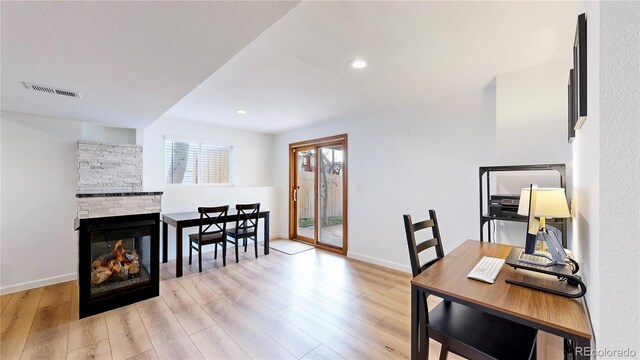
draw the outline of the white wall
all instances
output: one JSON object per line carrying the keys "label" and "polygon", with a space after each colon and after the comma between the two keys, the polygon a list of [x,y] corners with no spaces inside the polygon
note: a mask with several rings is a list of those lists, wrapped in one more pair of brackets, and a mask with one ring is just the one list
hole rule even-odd
{"label": "white wall", "polygon": [[[566,129],[567,125],[567,88],[568,72],[571,66],[571,58],[567,59],[496,76],[496,133],[497,161],[502,164],[566,163],[569,159]],[[567,57],[571,54],[570,47],[567,51]]]}
{"label": "white wall", "polygon": [[599,251],[600,219],[599,215],[600,193],[599,181],[600,167],[600,94],[599,90],[600,24],[599,16],[600,8],[600,2],[582,2],[578,13],[588,13],[587,30],[587,74],[588,118],[581,129],[576,131],[576,136],[572,145],[573,180],[572,203],[572,222],[573,228],[572,247],[581,263],[581,271],[587,285],[588,290],[586,296],[595,333],[600,335],[600,286]]}
{"label": "white wall", "polygon": [[[567,139],[567,88],[568,74],[572,59],[567,59],[541,65],[514,72],[498,75],[496,79],[496,147],[497,165],[542,164],[561,163],[567,165],[567,174],[571,173],[570,146]],[[495,185],[494,192],[500,194],[519,194],[521,188],[527,187],[532,183],[542,187],[560,187],[559,174],[554,171],[544,172],[515,172],[495,175],[491,182]],[[500,243],[524,246],[525,223],[520,223],[496,221],[496,237]],[[567,47],[567,56],[571,56],[571,48]]]}
{"label": "white wall", "polygon": [[2,136],[3,130],[2,132],[3,124],[2,117],[0,114],[0,294],[2,294],[2,285],[3,287],[2,274],[3,273],[1,264],[2,262],[3,247],[2,240],[2,229],[3,229],[2,225],[3,221],[2,212],[2,205],[1,207],[2,201],[2,162],[3,164],[2,157]]}
{"label": "white wall", "polygon": [[411,106],[391,112],[357,116],[327,122],[277,135],[275,151],[277,182],[280,186],[280,227],[284,233],[288,228],[288,143],[344,133],[348,134],[349,255],[405,271],[410,271],[402,214],[411,214],[415,221],[426,218],[430,208],[436,209],[446,252],[450,251],[466,239],[478,237],[478,166],[494,163],[495,121],[495,87],[489,87],[482,91],[466,94],[421,105]]}
{"label": "white wall", "polygon": [[102,126],[90,123],[84,122],[82,124],[82,140],[96,141],[114,144],[136,144],[136,129],[120,128]]}
{"label": "white wall", "polygon": [[640,357],[640,193],[638,189],[640,178],[640,2],[602,2],[600,9],[600,196],[600,249],[599,253],[600,291],[600,330],[598,347],[617,348],[632,347]]}
{"label": "white wall", "polygon": [[77,177],[76,142],[82,135],[81,122],[22,114],[1,112],[1,153],[2,170],[1,190],[2,194],[1,213],[2,228],[0,233],[1,249],[1,263],[0,292],[6,293],[63,281],[75,278],[77,270],[77,237],[73,228],[73,221],[76,215],[76,189]]}
{"label": "white wall", "polygon": [[573,147],[574,175],[574,242],[583,261],[583,267],[588,287],[588,298],[598,349],[632,349],[640,355],[640,124],[640,28],[637,23],[640,16],[640,2],[583,2],[579,12],[587,12],[588,40],[588,115],[583,127],[577,131]]}
{"label": "white wall", "polygon": [[[277,188],[274,184],[274,164],[273,157],[274,135],[233,129],[202,123],[163,117],[144,129],[143,150],[144,165],[143,182],[145,190],[164,190],[162,201],[162,213],[196,211],[198,206],[212,206],[228,204],[233,207],[238,203],[261,202],[261,209],[271,210],[271,223],[270,230],[271,238],[285,233],[277,220],[281,215]],[[188,185],[184,186],[176,185],[164,186],[164,136],[230,144],[234,145],[234,187],[228,187]],[[169,258],[175,258],[175,250],[175,229],[169,228]],[[198,230],[186,228],[183,239],[190,233]],[[184,241],[183,254],[187,254],[188,244]]]}

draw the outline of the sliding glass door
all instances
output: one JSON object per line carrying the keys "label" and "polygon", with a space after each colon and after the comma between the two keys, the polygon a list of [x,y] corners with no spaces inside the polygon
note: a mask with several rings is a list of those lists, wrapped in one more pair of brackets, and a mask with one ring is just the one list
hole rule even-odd
{"label": "sliding glass door", "polygon": [[342,144],[324,146],[319,148],[318,188],[319,207],[318,216],[318,243],[340,248],[342,248],[343,244],[343,177],[344,153]]}
{"label": "sliding glass door", "polygon": [[316,236],[315,235],[315,209],[316,165],[316,151],[315,147],[303,147],[296,150],[296,162],[295,173],[296,186],[293,190],[293,200],[295,204],[296,233],[297,239],[312,243],[315,243]]}
{"label": "sliding glass door", "polygon": [[347,173],[347,135],[341,135],[335,137],[316,139],[290,145],[290,198],[289,235],[291,239],[307,242],[328,250],[345,254],[347,250],[347,193],[346,189]]}

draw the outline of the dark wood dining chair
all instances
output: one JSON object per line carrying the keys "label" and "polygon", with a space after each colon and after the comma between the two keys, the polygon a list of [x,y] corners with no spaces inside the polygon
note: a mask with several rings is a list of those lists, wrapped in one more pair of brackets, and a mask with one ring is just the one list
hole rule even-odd
{"label": "dark wood dining chair", "polygon": [[[227,230],[227,241],[233,243],[235,247],[236,264],[239,260],[238,245],[240,239],[243,240],[244,251],[247,252],[247,240],[251,240],[254,241],[255,253],[255,257],[258,258],[258,223],[260,208],[260,203],[253,204],[236,204],[237,216],[234,228]],[[234,238],[233,242],[230,238]]]}
{"label": "dark wood dining chair", "polygon": [[189,234],[189,263],[191,266],[192,260],[192,250],[198,250],[199,272],[202,272],[202,247],[206,245],[215,244],[214,259],[217,259],[217,251],[218,243],[221,243],[222,247],[223,266],[226,266],[226,228],[227,216],[229,205],[214,207],[199,207],[198,211],[200,215],[199,233]]}
{"label": "dark wood dining chair", "polygon": [[[440,359],[446,359],[449,352],[471,359],[536,359],[536,343],[537,329],[526,326],[453,302],[444,300],[432,310],[428,312],[427,296],[421,301],[420,330],[420,350],[422,358],[428,358],[428,338],[433,339],[441,344]],[[410,215],[403,215],[413,277],[417,276],[444,257],[442,241],[435,211],[429,209],[429,219],[413,223]],[[419,254],[432,248],[435,250],[435,258],[422,264]],[[426,240],[417,244],[416,235],[420,230],[431,230]]]}

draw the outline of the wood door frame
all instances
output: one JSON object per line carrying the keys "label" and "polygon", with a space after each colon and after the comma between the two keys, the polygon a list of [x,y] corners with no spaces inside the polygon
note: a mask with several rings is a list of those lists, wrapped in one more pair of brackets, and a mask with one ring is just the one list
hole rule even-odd
{"label": "wood door frame", "polygon": [[[301,147],[310,146],[314,146],[316,150],[316,162],[315,166],[316,172],[314,178],[314,235],[314,245],[319,248],[346,255],[348,250],[348,134],[341,134],[333,136],[314,139],[289,144],[289,191],[288,195],[289,209],[289,238],[294,239],[296,232],[297,222],[295,218],[295,208],[296,204],[293,200],[294,185],[296,182],[295,176],[296,172],[296,149]],[[342,201],[343,213],[343,247],[339,248],[331,245],[318,243],[318,220],[319,216],[317,210],[319,205],[318,200],[318,183],[319,157],[317,153],[319,147],[330,145],[342,145],[344,151],[342,172],[343,178],[343,197]]]}

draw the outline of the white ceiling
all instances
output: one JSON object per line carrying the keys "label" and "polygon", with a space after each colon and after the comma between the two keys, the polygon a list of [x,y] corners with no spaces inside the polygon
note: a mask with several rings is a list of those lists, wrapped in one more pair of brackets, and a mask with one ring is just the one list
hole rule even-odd
{"label": "white ceiling", "polygon": [[[339,118],[354,114],[395,108],[479,89],[490,84],[496,75],[562,59],[570,60],[576,15],[576,4],[572,2],[303,2],[290,11],[168,111],[167,116],[274,133],[320,121]],[[348,68],[349,60],[362,57],[368,61],[369,67],[359,71]],[[236,115],[237,109],[245,109],[249,114]]]}
{"label": "white ceiling", "polygon": [[[294,6],[295,2],[48,2],[17,2],[1,1],[1,102],[2,110],[73,119],[123,127],[143,127],[154,121]],[[22,81],[80,91],[82,98],[77,99],[29,91],[23,86]]]}
{"label": "white ceiling", "polygon": [[[144,127],[162,115],[272,133],[276,133],[316,122],[376,111],[387,110],[479,89],[490,84],[496,75],[562,59],[569,67],[577,4],[568,2],[304,2],[297,5],[293,2],[6,2],[1,3],[2,110],[74,119],[121,127]],[[22,81],[80,91],[82,99],[75,99],[28,91]],[[347,65],[354,58],[365,58],[370,66],[358,72]],[[247,115],[235,114],[238,109],[247,110]]]}

